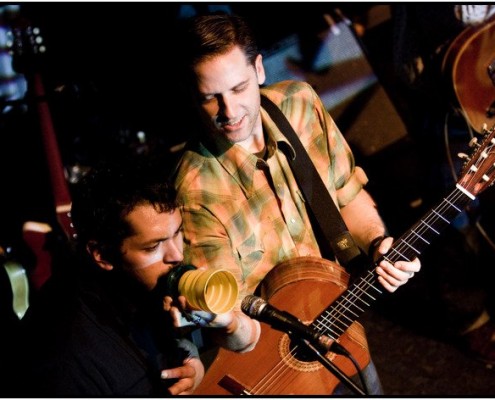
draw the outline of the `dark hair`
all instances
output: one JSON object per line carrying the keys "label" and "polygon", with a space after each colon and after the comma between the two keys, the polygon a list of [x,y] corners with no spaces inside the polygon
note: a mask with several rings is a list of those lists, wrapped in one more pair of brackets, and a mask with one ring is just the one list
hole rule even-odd
{"label": "dark hair", "polygon": [[124,239],[133,233],[124,218],[137,206],[144,204],[151,204],[160,212],[172,211],[177,207],[175,190],[169,181],[168,176],[160,168],[147,162],[134,160],[126,162],[101,164],[88,172],[77,184],[74,189],[71,213],[72,221],[77,234],[77,245],[81,251],[89,241],[95,241],[104,255],[112,261],[117,261],[120,256],[120,248]]}
{"label": "dark hair", "polygon": [[248,62],[254,65],[256,56],[260,53],[253,32],[243,18],[239,16],[230,14],[209,14],[207,15],[201,15],[185,20],[180,28],[178,54],[180,67],[182,73],[186,72],[190,73],[193,67],[200,62],[214,56],[224,54],[230,50],[235,46],[239,46],[244,52]]}

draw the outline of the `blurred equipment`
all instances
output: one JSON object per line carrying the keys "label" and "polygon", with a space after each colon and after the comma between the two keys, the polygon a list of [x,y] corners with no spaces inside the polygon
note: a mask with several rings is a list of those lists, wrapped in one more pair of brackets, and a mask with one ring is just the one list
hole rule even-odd
{"label": "blurred equipment", "polygon": [[366,156],[376,153],[408,135],[406,127],[373,69],[367,57],[365,49],[351,22],[338,9],[332,15],[328,14],[324,15],[329,27],[315,60],[313,71],[305,71],[294,66],[289,60],[300,59],[297,35],[290,35],[271,48],[264,51],[264,64],[267,77],[266,84],[288,79],[303,80],[311,84],[322,99],[327,108],[353,149]]}
{"label": "blurred equipment", "polygon": [[495,123],[495,50],[494,46],[495,40],[495,17],[491,17],[488,21],[481,24],[465,28],[454,40],[450,45],[443,59],[442,70],[448,80],[463,114],[470,126],[477,132],[481,132],[484,125],[490,126]]}

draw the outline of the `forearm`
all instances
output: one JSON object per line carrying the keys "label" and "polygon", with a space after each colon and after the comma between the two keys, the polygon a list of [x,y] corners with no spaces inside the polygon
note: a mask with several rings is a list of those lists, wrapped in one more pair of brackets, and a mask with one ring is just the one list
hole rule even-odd
{"label": "forearm", "polygon": [[386,227],[381,217],[378,212],[375,202],[367,192],[363,189],[359,193],[351,202],[341,209],[341,214],[349,231],[357,243],[359,247],[366,251],[368,248],[371,241],[377,237],[386,235],[387,231]]}
{"label": "forearm", "polygon": [[261,328],[259,322],[250,318],[241,312],[239,311],[234,311],[234,318],[226,327],[209,329],[209,332],[213,340],[220,346],[229,350],[242,353],[247,352],[253,349],[258,341],[260,336],[260,332]]}

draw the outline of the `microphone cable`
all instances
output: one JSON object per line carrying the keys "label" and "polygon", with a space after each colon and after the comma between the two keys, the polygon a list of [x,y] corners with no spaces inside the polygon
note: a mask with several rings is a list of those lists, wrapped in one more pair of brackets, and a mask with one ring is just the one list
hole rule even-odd
{"label": "microphone cable", "polygon": [[[353,355],[343,346],[336,341],[334,341],[330,349],[330,351],[343,356],[349,359],[352,363],[357,372],[359,379],[364,390],[367,396],[370,393],[363,374],[360,368],[359,364]],[[370,361],[371,363],[371,358]]]}

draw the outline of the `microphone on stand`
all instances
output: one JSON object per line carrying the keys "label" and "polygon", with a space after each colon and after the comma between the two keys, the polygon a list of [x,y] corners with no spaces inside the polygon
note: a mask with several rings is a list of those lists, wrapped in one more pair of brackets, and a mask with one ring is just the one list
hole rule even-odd
{"label": "microphone on stand", "polygon": [[367,393],[359,387],[342,371],[321,353],[321,350],[332,352],[349,358],[356,368],[361,379],[361,383],[366,387],[360,370],[359,365],[350,352],[337,342],[301,322],[298,318],[287,312],[278,310],[263,299],[253,295],[248,295],[243,300],[241,304],[241,309],[245,314],[254,319],[267,323],[276,329],[286,333],[298,334],[305,342],[306,346],[314,352],[325,367],[357,394],[365,395]]}
{"label": "microphone on stand", "polygon": [[293,315],[285,311],[280,311],[261,298],[253,295],[248,295],[243,300],[241,304],[241,310],[247,315],[252,318],[268,324],[275,329],[286,333],[288,332],[299,335],[303,339],[307,340],[318,348],[327,351],[331,351],[343,355],[349,355],[348,351],[336,341],[306,325]]}

